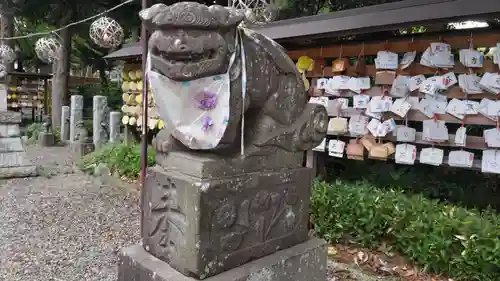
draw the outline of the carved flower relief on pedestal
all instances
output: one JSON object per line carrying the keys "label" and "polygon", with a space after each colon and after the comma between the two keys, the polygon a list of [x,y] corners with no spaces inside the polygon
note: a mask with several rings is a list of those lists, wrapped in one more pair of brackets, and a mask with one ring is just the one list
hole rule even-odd
{"label": "carved flower relief on pedestal", "polygon": [[253,233],[263,243],[275,237],[271,237],[271,232],[276,226],[281,225],[286,232],[293,231],[299,221],[293,207],[299,203],[299,197],[294,186],[290,185],[279,192],[258,191],[252,199],[245,199],[238,205],[233,201],[226,199],[214,210],[212,217],[212,222],[211,237],[218,238],[219,245],[214,245],[213,249],[224,252],[234,252],[240,248],[246,235]]}
{"label": "carved flower relief on pedestal", "polygon": [[[248,226],[248,222],[246,222],[239,217],[237,213],[237,208],[234,202],[230,200],[227,200],[217,208],[216,208],[213,214],[212,221],[212,233],[223,233],[220,237],[219,246],[223,251],[233,251],[237,249],[240,245],[247,230]],[[240,208],[245,206],[243,205],[248,205],[248,200],[245,200]],[[225,231],[228,229],[232,229],[232,231]]]}
{"label": "carved flower relief on pedestal", "polygon": [[171,257],[177,255],[177,247],[181,247],[185,238],[184,236],[186,228],[186,220],[185,216],[181,211],[177,203],[178,203],[176,186],[171,179],[167,178],[167,184],[163,184],[157,183],[151,192],[151,218],[153,222],[149,236],[150,239],[157,243],[158,248],[163,254],[165,256]]}

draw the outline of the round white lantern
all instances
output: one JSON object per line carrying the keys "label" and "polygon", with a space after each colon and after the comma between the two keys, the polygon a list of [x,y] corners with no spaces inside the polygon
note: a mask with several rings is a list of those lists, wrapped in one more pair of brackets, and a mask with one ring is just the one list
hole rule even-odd
{"label": "round white lantern", "polygon": [[275,20],[277,16],[277,8],[272,2],[274,1],[264,0],[231,0],[231,7],[243,13],[244,13],[245,19],[244,24],[257,25],[263,25]]}
{"label": "round white lantern", "polygon": [[123,29],[118,22],[108,17],[101,17],[96,20],[91,24],[90,28],[89,35],[93,42],[99,46],[105,48],[113,48],[119,46],[122,42],[124,37],[124,33]]}
{"label": "round white lantern", "polygon": [[0,62],[4,64],[8,64],[13,63],[16,57],[14,50],[9,46],[5,44],[1,43],[0,46]]}
{"label": "round white lantern", "polygon": [[61,45],[58,40],[52,37],[48,37],[44,38],[41,38],[36,42],[35,47],[35,51],[37,55],[38,58],[42,61],[46,63],[52,63],[56,60],[57,60],[61,49]]}

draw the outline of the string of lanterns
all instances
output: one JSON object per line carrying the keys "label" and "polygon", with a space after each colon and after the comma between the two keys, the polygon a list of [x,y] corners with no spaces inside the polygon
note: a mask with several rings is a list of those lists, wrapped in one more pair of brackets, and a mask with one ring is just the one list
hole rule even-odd
{"label": "string of lanterns", "polygon": [[26,35],[4,38],[4,17],[0,13],[0,78],[2,78],[2,69],[5,69],[5,65],[15,62],[16,57],[16,53],[10,46],[4,43],[4,41],[18,39],[43,36],[35,42],[35,52],[38,58],[43,62],[49,64],[53,63],[59,59],[60,52],[62,48],[62,44],[58,38],[57,32],[75,25],[83,23],[91,20],[97,18],[91,25],[89,31],[89,35],[92,41],[98,46],[109,49],[117,47],[123,42],[124,36],[124,31],[120,24],[115,20],[103,15],[133,1],[135,0],[128,0],[114,7],[96,15],[90,17],[49,32],[34,33]]}
{"label": "string of lanterns", "polygon": [[[35,48],[35,53],[40,60],[45,63],[54,63],[58,58],[62,45],[58,38],[57,32],[62,30],[91,20],[96,19],[91,25],[89,31],[89,35],[92,41],[97,45],[104,48],[114,48],[119,46],[122,42],[124,38],[124,31],[120,24],[115,20],[104,15],[124,5],[134,2],[134,0],[128,0],[103,12],[77,22],[71,23],[63,27],[47,32],[34,33],[20,36],[8,37],[4,37],[4,16],[0,14],[0,79],[2,74],[2,70],[6,65],[14,62],[16,58],[15,51],[8,45],[3,42],[7,40],[44,36],[36,41]],[[231,7],[245,11],[245,15],[247,20],[254,24],[262,24],[274,20],[276,15],[275,7],[271,5],[265,0],[258,0],[255,4],[255,0],[231,0]]]}

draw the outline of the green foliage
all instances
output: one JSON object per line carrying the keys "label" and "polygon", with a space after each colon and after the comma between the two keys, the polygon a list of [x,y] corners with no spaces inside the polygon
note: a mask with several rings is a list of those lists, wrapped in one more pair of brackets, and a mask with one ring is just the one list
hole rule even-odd
{"label": "green foliage", "polygon": [[[26,128],[25,135],[27,138],[27,143],[30,144],[36,143],[38,141],[40,133],[44,131],[43,123],[32,123]],[[60,129],[58,128],[53,128],[53,133],[56,141],[60,140]]]}
{"label": "green foliage", "polygon": [[112,110],[120,111],[123,104],[122,96],[123,90],[122,92],[121,85],[117,82],[110,82],[102,88],[101,95],[107,96],[108,102],[108,107]]}
{"label": "green foliage", "polygon": [[77,86],[77,94],[83,96],[83,100],[84,106],[83,113],[84,117],[88,118],[92,118],[92,112],[93,96],[98,95],[106,96],[110,110],[120,110],[123,103],[121,95],[122,95],[122,91],[118,83],[114,82],[109,82],[108,85],[90,84]]}
{"label": "green foliage", "polygon": [[29,125],[26,130],[25,135],[27,138],[29,143],[32,143],[37,141],[40,133],[41,132],[43,131],[43,127],[42,123],[33,123]]}
{"label": "green foliage", "polygon": [[93,121],[92,117],[87,117],[82,120],[83,122],[83,126],[84,128],[87,132],[87,136],[89,137],[93,137]]}
{"label": "green foliage", "polygon": [[342,0],[335,1],[321,0],[277,0],[273,3],[279,8],[279,19],[286,19],[314,15],[321,13],[331,12],[357,8],[367,6],[402,1],[400,0],[348,0],[350,1]]}
{"label": "green foliage", "polygon": [[480,281],[500,281],[500,216],[489,211],[482,213],[428,199],[421,195],[409,195],[397,190],[385,190],[377,188],[365,182],[347,183],[339,180],[332,183],[315,181],[314,185],[311,204],[312,218],[316,233],[330,242],[352,241],[366,247],[373,247],[382,242],[387,242],[396,250],[431,272],[447,274],[455,280]]}
{"label": "green foliage", "polygon": [[464,207],[468,207],[480,209],[485,209],[489,207],[500,211],[500,178],[496,175],[486,175],[477,171],[471,170],[440,167],[439,169],[428,165],[420,165],[410,166],[393,164],[372,160],[364,161],[339,161],[331,162],[327,168],[330,173],[329,178],[341,179],[345,182],[351,182],[355,183],[361,179],[383,189],[397,189],[408,193],[421,194],[428,198],[435,199],[445,202],[457,204]]}
{"label": "green foliage", "polygon": [[[17,53],[17,57],[22,64],[22,68],[29,67],[33,67],[35,68],[43,66],[43,64],[36,55],[35,50],[35,44],[39,37],[35,37],[33,38],[23,38],[15,40],[15,44],[19,46],[19,52]],[[46,32],[54,28],[44,23],[36,23],[33,21],[25,18],[17,17],[14,23],[15,31],[15,36],[20,36],[24,35],[28,33],[37,32]]]}
{"label": "green foliage", "polygon": [[[123,176],[130,179],[134,179],[138,178],[140,171],[140,144],[128,145],[124,143],[117,143],[115,144],[108,144],[101,149],[85,156],[79,161],[78,165],[81,170],[88,173],[93,173],[95,167],[102,163],[107,166],[112,174],[116,173],[121,177]],[[155,153],[153,149],[149,147],[148,152],[148,166],[153,166],[155,163]]]}

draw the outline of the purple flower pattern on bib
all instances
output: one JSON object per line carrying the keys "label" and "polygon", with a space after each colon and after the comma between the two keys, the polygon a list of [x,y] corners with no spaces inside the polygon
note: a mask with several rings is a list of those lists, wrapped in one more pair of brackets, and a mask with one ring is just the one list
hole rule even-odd
{"label": "purple flower pattern on bib", "polygon": [[206,115],[203,118],[203,122],[202,129],[205,133],[213,124],[213,120],[210,116]]}
{"label": "purple flower pattern on bib", "polygon": [[[207,91],[201,91],[195,96],[195,100],[198,108],[207,111],[211,110],[215,108],[217,103],[217,97],[216,93],[211,92]],[[204,132],[208,131],[213,124],[214,122],[212,118],[208,115],[203,116],[202,129]]]}
{"label": "purple flower pattern on bib", "polygon": [[198,108],[202,109],[203,110],[207,110],[207,111],[215,108],[217,103],[217,95],[214,93],[206,91],[202,91],[195,96],[195,99],[197,103]]}

